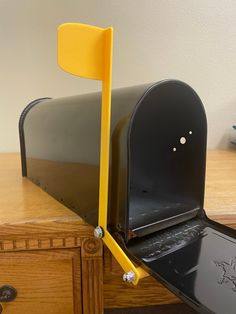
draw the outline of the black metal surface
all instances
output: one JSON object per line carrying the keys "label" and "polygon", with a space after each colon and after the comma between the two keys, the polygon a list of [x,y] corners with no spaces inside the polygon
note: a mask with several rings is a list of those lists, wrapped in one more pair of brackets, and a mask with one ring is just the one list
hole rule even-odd
{"label": "black metal surface", "polygon": [[35,100],[28,104],[28,105],[23,111],[20,117],[19,122],[19,128],[20,144],[21,158],[22,172],[22,176],[27,176],[26,156],[25,145],[24,128],[23,130],[24,125],[24,121],[25,117],[30,110],[36,105],[39,103],[48,99],[51,99],[48,97],[44,97],[46,98],[40,98]]}
{"label": "black metal surface", "polygon": [[199,313],[235,314],[236,304],[236,232],[230,229],[206,219],[195,218],[189,221],[153,234],[141,239],[139,238],[131,240],[128,247],[129,252],[140,262],[151,271],[153,276],[160,280],[170,289],[186,302],[191,304]]}
{"label": "black metal surface", "polygon": [[17,294],[17,290],[12,286],[8,285],[3,285],[5,286],[0,287],[0,302],[10,302],[14,300],[16,298]]}
{"label": "black metal surface", "polygon": [[152,87],[135,109],[131,121],[128,139],[129,151],[129,196],[128,200],[129,208],[130,229],[140,236],[150,233],[196,216],[197,212],[203,209],[205,172],[206,144],[207,126],[205,112],[201,101],[193,89],[186,84],[176,81],[164,81]]}
{"label": "black metal surface", "polygon": [[[46,100],[25,110],[22,114],[20,126],[20,132],[22,163],[22,170],[27,165],[27,177],[41,187],[58,200],[76,212],[92,225],[97,226],[98,191],[99,186],[100,127],[101,93],[89,94],[58,99]],[[128,88],[117,89],[113,92],[112,103],[112,142],[119,142],[119,159],[116,158],[116,147],[112,144],[112,156],[110,170],[110,187],[109,200],[111,207],[109,223],[116,226],[121,225],[127,227],[124,223],[124,215],[127,206],[126,196],[127,184],[121,181],[127,181],[127,157],[125,153],[127,145],[127,125],[134,107],[147,88],[147,84]],[[114,180],[115,176],[118,169],[119,180]],[[119,126],[124,134],[120,138]],[[26,175],[25,170],[22,175]]]}

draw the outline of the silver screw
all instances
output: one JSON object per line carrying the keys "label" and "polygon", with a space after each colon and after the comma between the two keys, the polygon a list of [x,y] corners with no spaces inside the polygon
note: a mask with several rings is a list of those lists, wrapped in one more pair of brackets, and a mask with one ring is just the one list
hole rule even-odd
{"label": "silver screw", "polygon": [[94,230],[94,237],[99,238],[103,238],[104,234],[104,233],[103,229],[99,226],[97,226]]}
{"label": "silver screw", "polygon": [[123,274],[123,281],[128,283],[132,283],[135,279],[135,273],[132,271],[130,271]]}

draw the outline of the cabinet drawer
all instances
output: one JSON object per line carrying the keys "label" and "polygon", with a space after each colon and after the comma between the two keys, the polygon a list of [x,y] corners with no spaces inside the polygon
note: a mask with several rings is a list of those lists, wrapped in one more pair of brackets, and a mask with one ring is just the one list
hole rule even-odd
{"label": "cabinet drawer", "polygon": [[3,309],[2,313],[7,314],[32,314],[30,313],[39,314],[75,314],[82,313],[81,309],[80,256],[80,249],[65,249],[63,250],[37,251],[23,252],[0,253],[0,287],[4,285],[12,285],[17,291],[17,297],[13,301],[8,303],[4,302],[2,304]]}

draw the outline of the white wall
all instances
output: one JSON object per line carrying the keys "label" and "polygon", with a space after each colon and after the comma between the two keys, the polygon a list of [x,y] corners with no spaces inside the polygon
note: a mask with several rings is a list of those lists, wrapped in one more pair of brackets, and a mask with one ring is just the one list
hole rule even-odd
{"label": "white wall", "polygon": [[0,0],[0,151],[19,151],[18,131],[17,127],[19,115],[28,102],[36,98],[44,96],[58,97],[93,91],[100,88],[99,82],[79,79],[61,71],[56,65],[56,29],[59,24],[66,22],[78,22],[92,24],[102,27],[113,25],[115,31],[114,38],[114,56],[113,87],[127,86],[169,78],[174,78],[182,80],[190,84],[200,96],[205,106],[208,118],[209,130],[208,146],[211,148],[228,146],[230,129],[231,125],[236,122],[236,1],[224,0],[59,0]]}

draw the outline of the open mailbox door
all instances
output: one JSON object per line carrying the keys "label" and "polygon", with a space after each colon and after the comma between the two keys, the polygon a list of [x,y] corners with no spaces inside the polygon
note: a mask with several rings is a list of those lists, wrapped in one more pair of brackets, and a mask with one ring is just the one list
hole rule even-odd
{"label": "open mailbox door", "polygon": [[[108,213],[104,212],[105,235],[106,243],[125,271],[132,270],[141,278],[147,271],[200,313],[236,314],[236,231],[208,219],[204,210],[204,197],[207,125],[205,113],[201,100],[191,87],[180,81],[170,80],[152,84],[114,90],[112,96],[111,135],[109,139],[111,151],[107,166],[109,174],[109,183],[107,190]],[[101,109],[101,92],[85,95],[56,99],[43,99],[33,102],[23,111],[20,121],[20,131],[22,166],[23,174],[96,227],[100,222],[101,209],[99,206],[101,187],[100,134],[100,130],[104,125],[100,123]],[[105,127],[105,133],[109,134],[109,122]],[[135,263],[141,266],[136,273]]]}

